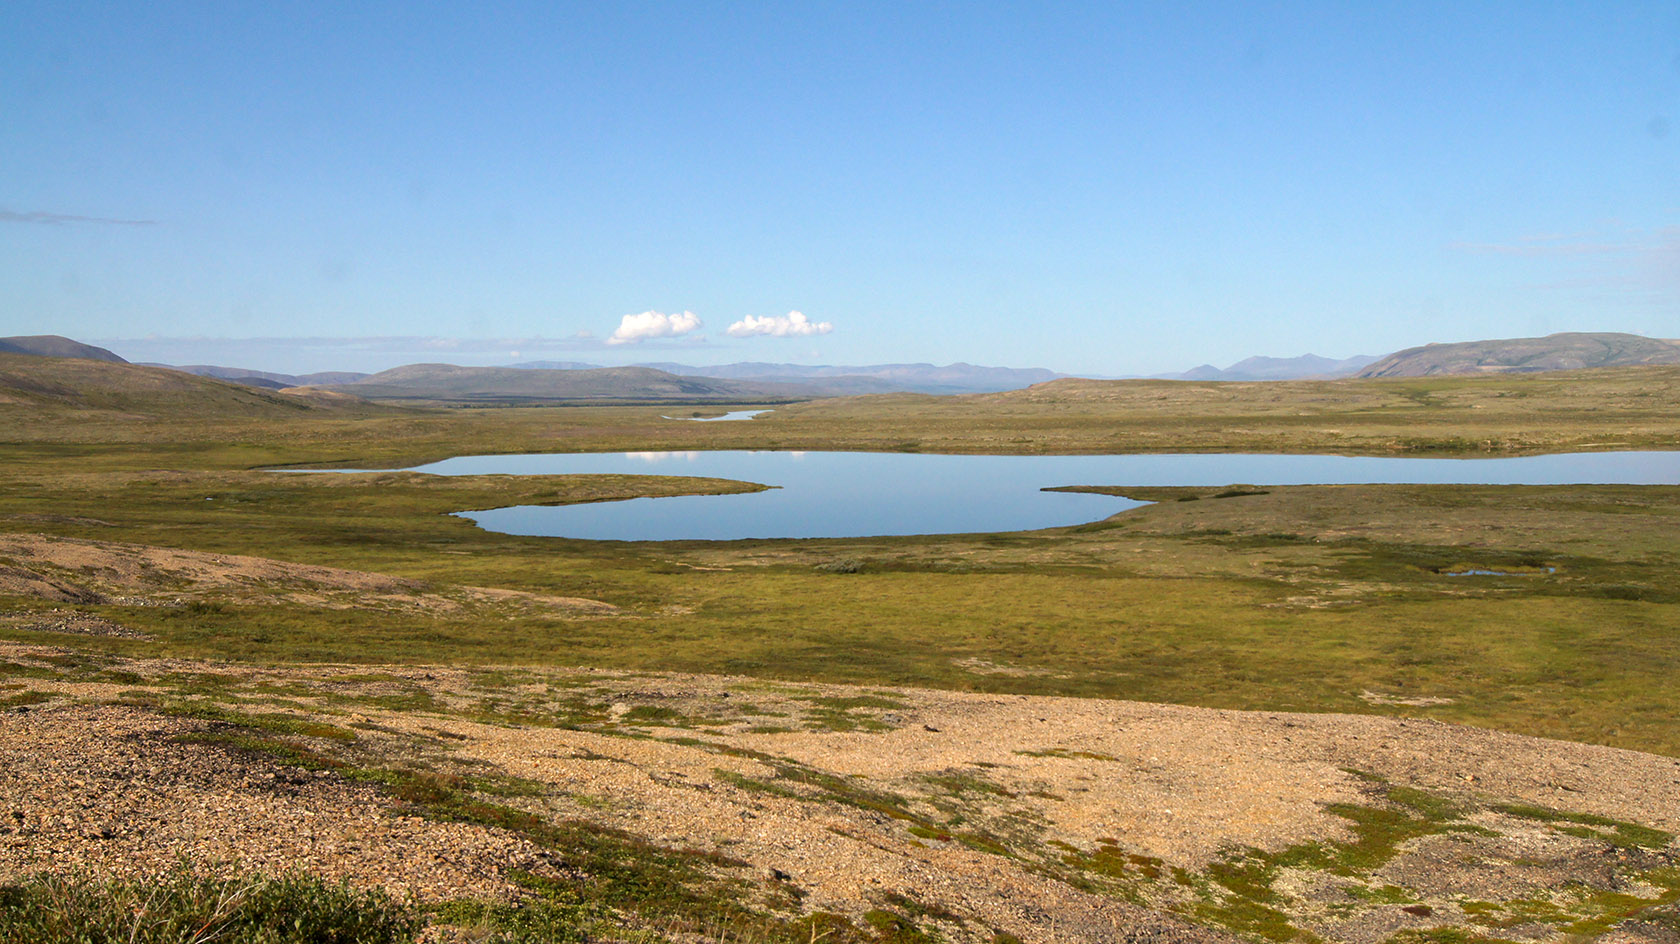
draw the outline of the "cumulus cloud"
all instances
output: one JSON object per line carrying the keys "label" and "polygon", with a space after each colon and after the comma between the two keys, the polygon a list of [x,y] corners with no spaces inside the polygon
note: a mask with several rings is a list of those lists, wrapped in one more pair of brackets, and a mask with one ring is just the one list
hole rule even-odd
{"label": "cumulus cloud", "polygon": [[794,337],[826,334],[832,332],[834,326],[829,322],[812,322],[800,311],[791,311],[785,316],[749,316],[730,325],[727,330],[728,335],[739,338],[755,336]]}
{"label": "cumulus cloud", "polygon": [[607,340],[607,344],[614,345],[633,343],[655,338],[674,337],[689,333],[701,327],[701,320],[689,310],[674,314],[666,314],[655,311],[649,311],[638,314],[623,315],[619,326]]}

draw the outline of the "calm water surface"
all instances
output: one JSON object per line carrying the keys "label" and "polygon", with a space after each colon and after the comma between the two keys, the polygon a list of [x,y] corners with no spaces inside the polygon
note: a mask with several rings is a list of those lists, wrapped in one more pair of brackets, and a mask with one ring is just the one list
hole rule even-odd
{"label": "calm water surface", "polygon": [[1043,492],[1048,487],[1075,485],[1184,486],[1393,483],[1486,484],[1680,484],[1680,452],[1613,452],[1492,459],[1416,459],[1286,455],[962,456],[887,453],[716,451],[458,457],[415,469],[434,474],[542,474],[621,473],[719,477],[776,486],[770,491],[740,495],[649,498],[556,507],[520,506],[462,514],[486,529],[501,533],[607,540],[713,540],[904,535],[1026,530],[1091,522],[1143,503],[1109,496]]}
{"label": "calm water surface", "polygon": [[772,412],[767,409],[757,409],[759,410],[731,411],[720,416],[710,417],[680,417],[662,416],[662,418],[670,420],[684,420],[700,422],[713,422],[749,420],[759,415]]}

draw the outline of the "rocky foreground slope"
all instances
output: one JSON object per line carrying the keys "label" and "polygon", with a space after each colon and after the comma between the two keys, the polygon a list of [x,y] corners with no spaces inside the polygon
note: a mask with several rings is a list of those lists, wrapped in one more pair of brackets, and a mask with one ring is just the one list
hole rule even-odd
{"label": "rocky foreground slope", "polygon": [[[1033,941],[1448,940],[1680,940],[1680,760],[1401,718],[1224,711],[1109,701],[783,683],[741,678],[559,670],[330,666],[267,668],[98,655],[31,642],[0,643],[0,883],[43,869],[145,874],[183,861],[248,872],[292,867],[383,887],[421,903],[519,900],[565,888],[599,899],[599,940],[637,932],[680,941],[733,938],[726,924],[635,890],[670,875],[737,913],[865,930],[875,940]],[[74,619],[40,627],[9,616],[13,634],[80,632]],[[435,933],[461,936],[442,909]]]}

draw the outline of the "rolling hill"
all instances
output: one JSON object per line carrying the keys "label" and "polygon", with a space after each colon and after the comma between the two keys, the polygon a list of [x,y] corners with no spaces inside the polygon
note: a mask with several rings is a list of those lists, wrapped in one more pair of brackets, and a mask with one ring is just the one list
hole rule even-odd
{"label": "rolling hill", "polygon": [[125,359],[104,348],[86,344],[62,336],[52,335],[20,336],[0,338],[0,353],[6,353],[44,357],[88,359],[113,363],[128,363]]}
{"label": "rolling hill", "polygon": [[316,396],[281,394],[168,369],[95,359],[42,356],[32,354],[0,353],[0,413],[46,418],[69,412],[106,412],[167,421],[182,421],[198,417],[249,416],[253,418],[291,416],[316,410],[368,409],[370,405],[353,399],[326,394]]}
{"label": "rolling hill", "polygon": [[1393,353],[1356,374],[1360,378],[1405,377],[1506,372],[1537,372],[1609,367],[1680,364],[1680,343],[1623,333],[1561,333],[1538,338],[1525,338],[1425,345]]}

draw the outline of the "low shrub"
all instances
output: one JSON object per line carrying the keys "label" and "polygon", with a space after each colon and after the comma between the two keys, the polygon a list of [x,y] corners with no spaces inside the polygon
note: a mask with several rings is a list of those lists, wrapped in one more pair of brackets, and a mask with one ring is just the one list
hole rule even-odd
{"label": "low shrub", "polygon": [[853,559],[841,559],[822,563],[815,566],[815,570],[822,573],[845,574],[854,574],[862,572],[864,568],[863,562]]}

